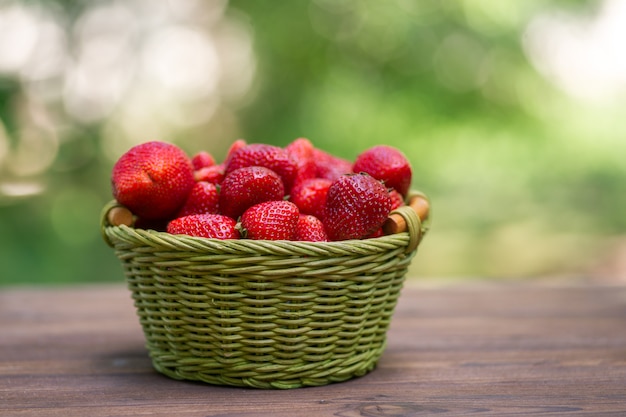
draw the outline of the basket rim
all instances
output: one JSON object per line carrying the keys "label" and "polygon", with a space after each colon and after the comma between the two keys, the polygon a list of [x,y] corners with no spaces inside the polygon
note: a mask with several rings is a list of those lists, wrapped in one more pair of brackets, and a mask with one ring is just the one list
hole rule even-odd
{"label": "basket rim", "polygon": [[[286,255],[291,255],[295,252],[318,254],[330,251],[334,253],[341,252],[349,253],[360,252],[369,253],[384,250],[392,250],[401,247],[405,247],[405,252],[410,253],[416,250],[424,236],[429,230],[430,216],[423,221],[411,207],[403,206],[393,210],[390,214],[397,214],[403,217],[407,224],[407,231],[365,239],[352,239],[339,241],[321,242],[298,241],[284,240],[221,239],[192,236],[180,234],[176,235],[151,229],[140,229],[125,225],[114,226],[109,223],[108,216],[109,211],[116,207],[125,207],[113,199],[102,208],[100,216],[100,226],[102,238],[108,246],[115,248],[115,241],[138,242],[152,246],[162,246],[181,249],[194,252],[204,252],[208,250],[215,250],[235,252],[256,253],[268,251],[272,253],[282,252]],[[420,196],[429,201],[426,195],[418,191],[411,191],[408,196]]]}

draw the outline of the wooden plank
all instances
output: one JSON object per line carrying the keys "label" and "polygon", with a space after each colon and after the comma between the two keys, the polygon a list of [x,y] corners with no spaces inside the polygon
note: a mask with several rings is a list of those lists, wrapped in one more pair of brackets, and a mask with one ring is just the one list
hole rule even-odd
{"label": "wooden plank", "polygon": [[626,416],[626,287],[545,287],[530,285],[484,285],[476,284],[443,288],[405,287],[389,333],[388,348],[375,371],[361,378],[328,386],[282,391],[222,387],[172,380],[153,371],[128,292],[122,285],[48,289],[13,288],[0,293],[0,416],[134,416],[138,415],[231,416],[410,416],[414,415],[545,416]]}

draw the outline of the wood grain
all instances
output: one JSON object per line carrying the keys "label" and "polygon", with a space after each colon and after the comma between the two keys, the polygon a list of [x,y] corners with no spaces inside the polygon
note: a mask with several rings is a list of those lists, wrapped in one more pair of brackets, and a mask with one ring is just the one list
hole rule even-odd
{"label": "wood grain", "polygon": [[223,416],[342,416],[523,416],[626,416],[626,287],[594,286],[551,287],[527,285],[471,285],[438,288],[409,286],[404,289],[389,333],[388,348],[375,371],[359,379],[327,386],[286,391],[274,391],[210,386],[205,384],[170,380],[152,369],[128,291],[121,285],[47,289],[12,288],[0,292],[0,416]]}

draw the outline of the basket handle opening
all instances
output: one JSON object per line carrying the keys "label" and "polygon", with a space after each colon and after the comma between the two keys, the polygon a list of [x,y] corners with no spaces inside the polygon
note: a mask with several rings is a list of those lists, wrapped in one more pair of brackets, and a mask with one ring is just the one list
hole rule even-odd
{"label": "basket handle opening", "polygon": [[410,241],[406,252],[411,252],[416,249],[427,230],[426,223],[430,218],[430,202],[427,196],[423,193],[414,191],[410,194],[407,205],[399,207],[391,212],[388,218],[383,225],[383,230],[386,235],[405,232],[409,232]]}
{"label": "basket handle opening", "polygon": [[134,222],[134,217],[131,211],[127,208],[119,204],[116,200],[112,200],[103,207],[100,218],[100,227],[102,236],[104,240],[109,246],[113,247],[112,243],[105,232],[105,229],[109,226],[126,226],[131,227]]}

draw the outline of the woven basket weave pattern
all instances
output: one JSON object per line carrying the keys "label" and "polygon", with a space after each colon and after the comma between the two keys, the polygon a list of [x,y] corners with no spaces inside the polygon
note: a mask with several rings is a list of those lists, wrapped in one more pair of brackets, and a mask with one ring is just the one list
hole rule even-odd
{"label": "woven basket weave pattern", "polygon": [[188,237],[125,227],[103,225],[103,235],[122,263],[154,366],[158,371],[173,378],[202,381],[214,384],[271,388],[292,388],[327,384],[363,375],[373,369],[385,348],[386,333],[409,265],[416,249],[410,248],[411,232],[373,239],[329,243],[238,240],[226,241]]}

